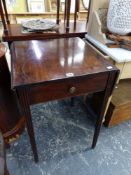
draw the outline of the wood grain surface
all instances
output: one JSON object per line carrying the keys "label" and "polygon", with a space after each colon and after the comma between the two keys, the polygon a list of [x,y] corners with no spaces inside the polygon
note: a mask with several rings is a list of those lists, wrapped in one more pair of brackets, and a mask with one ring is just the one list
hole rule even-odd
{"label": "wood grain surface", "polygon": [[[55,80],[64,79],[86,75],[109,71],[107,67],[110,66],[109,62],[101,58],[101,56],[97,53],[89,46],[82,40],[78,38],[70,38],[68,39],[59,39],[40,41],[35,41],[17,42],[13,42],[11,50],[13,66],[12,67],[12,87],[39,83],[51,81]],[[111,70],[115,67],[111,64]]]}

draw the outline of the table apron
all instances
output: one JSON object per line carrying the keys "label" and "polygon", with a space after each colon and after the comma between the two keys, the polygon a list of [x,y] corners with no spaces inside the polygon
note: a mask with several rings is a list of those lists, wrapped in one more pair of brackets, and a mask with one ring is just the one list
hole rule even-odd
{"label": "table apron", "polygon": [[78,96],[87,93],[102,91],[106,88],[108,77],[108,73],[104,73],[102,74],[93,76],[85,77],[81,77],[73,79],[67,79],[59,81],[56,82],[52,81],[48,83],[44,83],[37,85],[30,86],[28,90],[29,90],[28,96],[29,98],[30,104],[34,104],[48,101],[60,99],[69,97]]}

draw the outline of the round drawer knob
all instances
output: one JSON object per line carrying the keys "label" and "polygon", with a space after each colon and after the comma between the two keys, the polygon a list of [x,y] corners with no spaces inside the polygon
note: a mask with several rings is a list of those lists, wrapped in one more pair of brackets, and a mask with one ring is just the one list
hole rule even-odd
{"label": "round drawer knob", "polygon": [[69,90],[70,94],[74,94],[76,91],[76,87],[71,87]]}

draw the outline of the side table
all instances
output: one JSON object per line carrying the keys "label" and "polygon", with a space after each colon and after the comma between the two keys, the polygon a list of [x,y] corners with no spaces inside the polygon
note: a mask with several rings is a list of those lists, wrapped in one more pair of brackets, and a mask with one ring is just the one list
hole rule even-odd
{"label": "side table", "polygon": [[38,161],[38,157],[33,127],[31,114],[30,109],[30,105],[42,102],[71,97],[82,95],[87,93],[91,93],[100,92],[101,96],[101,104],[99,109],[97,122],[96,122],[94,135],[92,143],[92,147],[93,149],[96,145],[103,119],[105,107],[114,87],[119,71],[117,68],[106,60],[88,45],[80,38],[65,38],[61,39],[53,39],[41,41],[34,40],[30,41],[19,41],[13,42],[11,46],[12,64],[11,72],[12,82],[12,89],[15,89],[22,107],[23,113],[25,117],[27,128],[31,143],[34,156],[36,162]]}

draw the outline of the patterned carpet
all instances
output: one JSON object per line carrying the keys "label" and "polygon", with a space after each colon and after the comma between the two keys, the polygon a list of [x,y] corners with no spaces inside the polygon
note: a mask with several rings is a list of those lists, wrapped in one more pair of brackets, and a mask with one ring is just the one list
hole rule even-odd
{"label": "patterned carpet", "polygon": [[94,123],[87,118],[89,118],[86,111],[84,110],[82,102],[80,98],[76,98],[75,103],[73,107],[70,106],[70,101],[69,99],[42,104],[31,106],[32,113],[35,132],[37,145],[39,154],[39,163],[35,164],[33,158],[28,136],[26,130],[23,134],[19,140],[10,146],[12,147],[7,152],[7,162],[9,169],[11,175],[106,175],[131,175],[131,121],[128,121],[122,124],[112,128],[108,128],[102,127],[100,135],[96,148],[93,150],[90,149],[94,130]]}

